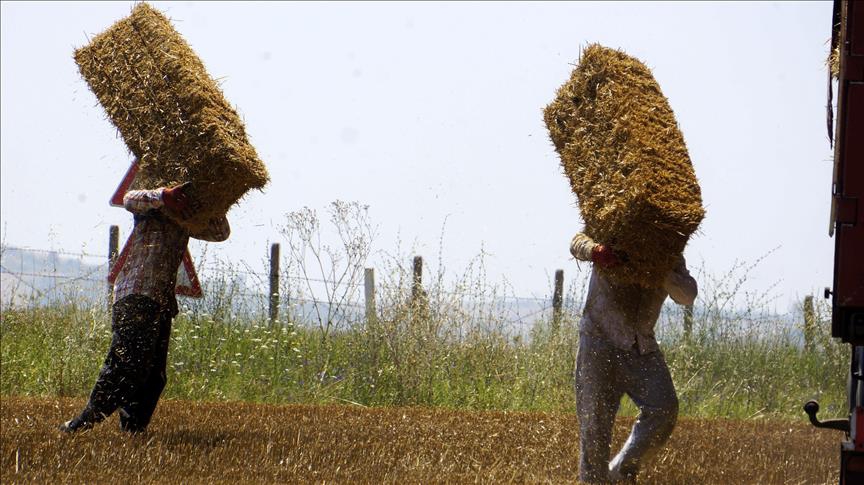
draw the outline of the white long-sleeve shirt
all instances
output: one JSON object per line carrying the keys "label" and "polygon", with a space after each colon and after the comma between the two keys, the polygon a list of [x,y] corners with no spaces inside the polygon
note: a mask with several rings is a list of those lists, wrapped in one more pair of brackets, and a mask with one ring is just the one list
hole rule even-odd
{"label": "white long-sleeve shirt", "polygon": [[[622,285],[611,282],[603,271],[595,266],[592,271],[588,293],[580,325],[580,332],[603,338],[622,350],[629,350],[635,347],[641,355],[658,350],[654,328],[667,295],[679,304],[688,305],[692,304],[697,294],[697,285],[687,269],[683,255],[677,266],[667,275],[661,288],[647,288],[637,285]],[[573,238],[570,248],[571,254],[577,259],[584,261],[591,261],[592,250],[598,245],[589,236],[580,233]]]}

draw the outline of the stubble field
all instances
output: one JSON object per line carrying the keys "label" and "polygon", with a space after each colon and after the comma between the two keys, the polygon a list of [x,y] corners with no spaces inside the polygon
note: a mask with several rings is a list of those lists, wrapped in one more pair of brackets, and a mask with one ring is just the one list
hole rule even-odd
{"label": "stubble field", "polygon": [[[56,431],[56,425],[72,416],[83,403],[82,399],[3,397],[0,414],[3,483],[468,483],[574,483],[578,468],[577,422],[571,413],[453,411],[439,408],[367,408],[349,405],[268,405],[244,403],[213,403],[166,400],[161,404],[147,433],[135,437],[120,433],[115,416],[93,430],[72,437]],[[667,447],[638,481],[647,484],[782,484],[829,483],[837,479],[839,433],[811,428],[803,418],[799,422],[708,419],[681,419]],[[621,418],[615,426],[615,445],[622,444],[633,418]]]}

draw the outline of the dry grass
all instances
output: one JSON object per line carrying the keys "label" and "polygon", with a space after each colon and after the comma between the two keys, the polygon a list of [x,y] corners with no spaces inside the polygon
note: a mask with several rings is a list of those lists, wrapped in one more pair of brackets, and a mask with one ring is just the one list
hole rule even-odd
{"label": "dry grass", "polygon": [[140,160],[137,182],[146,189],[189,181],[194,183],[192,194],[204,208],[189,225],[195,233],[211,216],[221,216],[250,189],[263,187],[268,181],[267,171],[246,136],[244,125],[200,60],[165,16],[145,3],[135,5],[130,16],[119,21],[75,52],[75,60],[83,76],[134,155]]}
{"label": "dry grass", "polygon": [[611,246],[626,257],[627,263],[609,271],[609,276],[621,283],[658,287],[704,216],[699,188],[684,140],[668,102],[647,66],[621,51],[593,44],[585,48],[569,80],[560,87],[555,98],[545,109],[544,118],[564,170],[577,197],[588,235],[598,242]]}
{"label": "dry grass", "polygon": [[[77,411],[82,400],[3,397],[0,417],[2,428],[2,462],[0,468],[4,483],[293,483],[304,482],[375,483],[573,483],[577,472],[577,424],[572,414],[455,411],[425,408],[364,408],[352,406],[265,405],[163,401],[146,436],[131,437],[120,434],[114,417],[92,431],[74,436],[61,435],[54,427]],[[802,421],[792,424],[778,421],[682,420],[655,466],[646,471],[640,483],[673,484],[711,483],[758,484],[827,483],[836,479],[838,433],[812,429]],[[616,442],[619,446],[633,419],[621,419],[616,426]]]}

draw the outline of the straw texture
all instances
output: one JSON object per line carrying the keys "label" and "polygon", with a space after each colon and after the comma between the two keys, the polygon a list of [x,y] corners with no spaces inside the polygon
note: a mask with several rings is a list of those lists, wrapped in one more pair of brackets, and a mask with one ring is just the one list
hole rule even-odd
{"label": "straw texture", "polygon": [[655,287],[660,285],[704,217],[700,190],[683,138],[671,109],[650,71],[643,63],[621,51],[593,44],[585,48],[569,80],[560,87],[555,98],[544,110],[544,118],[564,171],[577,198],[587,234],[600,243],[610,246],[625,258],[625,263],[607,271],[608,276],[619,283]]}
{"label": "straw texture", "polygon": [[133,154],[140,160],[135,187],[155,188],[189,181],[193,183],[191,195],[203,208],[192,221],[183,223],[194,230],[201,229],[209,218],[221,216],[250,189],[263,187],[269,180],[267,170],[247,138],[243,124],[199,59],[165,16],[144,2],[134,6],[131,14],[92,39],[89,44],[75,51],[74,57],[81,73]]}

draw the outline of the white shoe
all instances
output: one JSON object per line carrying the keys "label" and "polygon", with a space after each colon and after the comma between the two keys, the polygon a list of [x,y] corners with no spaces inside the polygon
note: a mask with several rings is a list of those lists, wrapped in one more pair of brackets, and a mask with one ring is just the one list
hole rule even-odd
{"label": "white shoe", "polygon": [[609,475],[609,479],[611,483],[616,484],[636,484],[636,473],[623,473],[616,467],[610,466]]}

